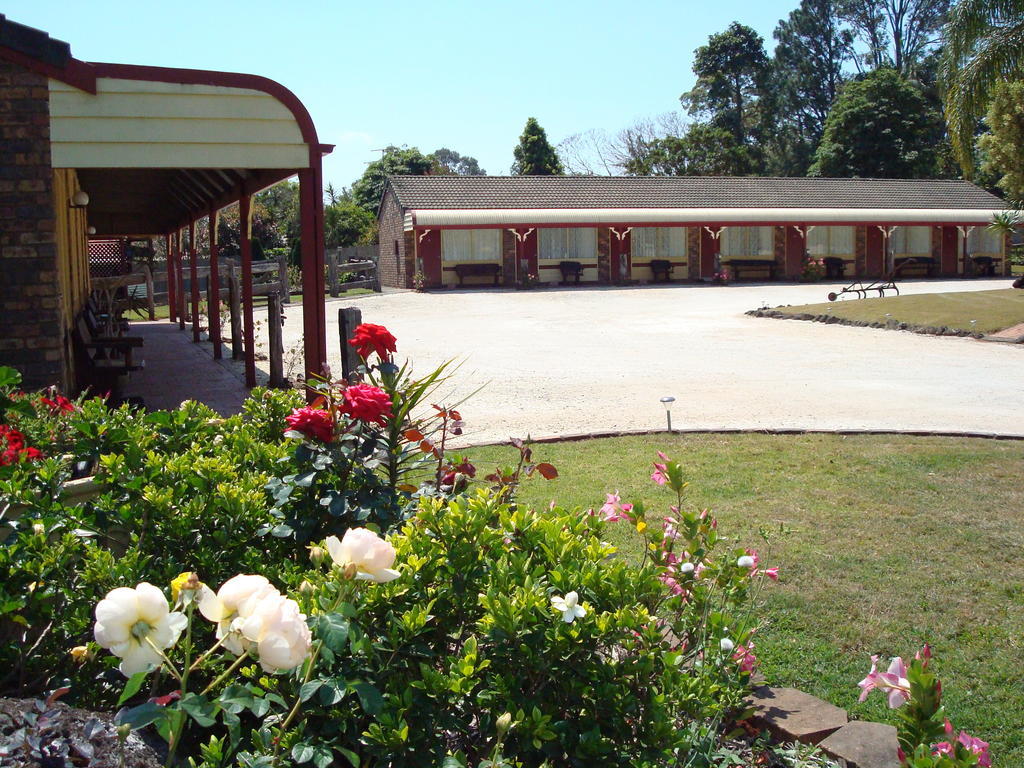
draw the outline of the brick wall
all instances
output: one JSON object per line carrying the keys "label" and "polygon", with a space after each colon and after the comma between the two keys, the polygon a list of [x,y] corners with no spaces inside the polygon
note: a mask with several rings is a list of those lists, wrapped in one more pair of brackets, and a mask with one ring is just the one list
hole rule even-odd
{"label": "brick wall", "polygon": [[[517,242],[515,234],[511,230],[506,228],[501,230],[502,276],[502,283],[506,286],[514,286],[516,283],[517,267],[516,261],[517,255]],[[520,280],[524,279],[526,274],[522,274],[520,269]]]}
{"label": "brick wall", "polygon": [[776,275],[779,280],[785,277],[799,277],[799,275],[789,275],[786,270],[787,242],[787,226],[775,226],[773,229],[773,256],[776,267]]}
{"label": "brick wall", "polygon": [[23,373],[26,388],[55,384],[67,389],[72,382],[66,368],[65,335],[62,319],[62,300],[58,284],[54,205],[68,202],[53,200],[53,173],[50,162],[48,83],[46,77],[0,60],[0,275],[0,329],[0,364],[11,365]]}
{"label": "brick wall", "polygon": [[855,276],[866,276],[866,251],[867,228],[864,226],[857,226],[855,233]]}
{"label": "brick wall", "polygon": [[687,278],[690,280],[699,280],[700,276],[700,227],[689,227],[687,230],[687,251],[688,265]]}
{"label": "brick wall", "polygon": [[407,240],[404,230],[404,213],[393,192],[389,187],[384,195],[379,218],[379,253],[378,266],[382,285],[391,287],[412,288],[412,277],[416,270],[414,259],[414,249],[407,247],[412,243],[412,239]]}
{"label": "brick wall", "polygon": [[611,247],[611,235],[609,227],[599,227],[597,233],[597,248],[598,278],[599,282],[606,284],[611,283],[610,257]]}

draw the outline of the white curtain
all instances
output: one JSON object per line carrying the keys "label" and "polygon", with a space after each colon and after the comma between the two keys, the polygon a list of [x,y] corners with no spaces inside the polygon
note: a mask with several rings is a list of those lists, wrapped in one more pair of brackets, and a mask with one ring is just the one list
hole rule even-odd
{"label": "white curtain", "polygon": [[967,243],[967,252],[972,255],[975,254],[998,255],[1002,254],[1004,241],[1002,233],[992,231],[986,227],[976,227],[968,234]]}
{"label": "white curtain", "polygon": [[484,262],[501,260],[501,230],[493,229],[461,229],[457,230],[442,230],[442,257],[445,262],[458,262],[479,261]]}
{"label": "white curtain", "polygon": [[592,260],[596,257],[597,241],[597,232],[595,228],[540,228],[538,242],[539,249],[538,256],[540,260],[566,260],[583,261]]}
{"label": "white curtain", "polygon": [[726,258],[735,257],[766,258],[774,256],[773,230],[772,226],[758,227],[729,226],[725,228],[721,236],[721,255]]}
{"label": "white curtain", "polygon": [[814,226],[807,234],[807,247],[809,254],[816,257],[835,256],[854,256],[854,227],[846,227]]}
{"label": "white curtain", "polygon": [[638,227],[631,230],[631,253],[634,260],[664,259],[683,259],[687,258],[686,235],[686,228],[680,227]]}
{"label": "white curtain", "polygon": [[926,226],[901,226],[896,228],[890,237],[891,250],[894,255],[931,256],[931,228]]}

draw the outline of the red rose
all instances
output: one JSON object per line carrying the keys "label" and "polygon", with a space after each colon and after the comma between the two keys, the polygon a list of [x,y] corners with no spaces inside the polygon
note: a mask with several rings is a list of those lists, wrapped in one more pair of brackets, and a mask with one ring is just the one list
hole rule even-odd
{"label": "red rose", "polygon": [[331,442],[333,438],[334,424],[330,413],[320,409],[308,407],[303,407],[294,410],[286,419],[288,426],[288,431],[296,431],[310,438],[325,442]]}
{"label": "red rose", "polygon": [[384,327],[379,325],[364,323],[356,327],[353,337],[349,340],[349,344],[354,347],[361,358],[365,361],[375,352],[383,362],[389,360],[389,354],[396,352],[396,338]]}
{"label": "red rose", "polygon": [[65,397],[60,395],[56,395],[54,400],[44,396],[40,397],[40,402],[49,408],[51,415],[58,415],[62,413],[72,412],[76,410],[74,403]]}
{"label": "red rose", "polygon": [[366,422],[381,425],[385,424],[385,419],[391,416],[391,402],[386,392],[379,388],[365,384],[358,384],[342,389],[343,403],[341,410],[352,418]]}
{"label": "red rose", "polygon": [[14,428],[0,423],[0,466],[12,465],[24,461],[33,461],[43,458],[42,454],[37,448],[26,446],[23,434]]}

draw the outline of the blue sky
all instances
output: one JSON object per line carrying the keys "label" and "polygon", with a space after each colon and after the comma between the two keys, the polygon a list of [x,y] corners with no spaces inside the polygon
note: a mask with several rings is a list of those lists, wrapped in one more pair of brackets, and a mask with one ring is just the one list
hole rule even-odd
{"label": "blue sky", "polygon": [[799,0],[751,0],[602,2],[598,1],[436,2],[217,2],[69,2],[6,0],[2,12],[11,20],[39,28],[71,44],[73,55],[84,60],[246,72],[270,77],[294,91],[310,110],[322,142],[338,145],[325,164],[325,181],[349,186],[388,143],[417,146],[426,153],[442,146],[476,157],[489,174],[508,174],[513,148],[528,116],[536,116],[554,143],[572,134],[594,128],[614,132],[638,119],[678,109],[678,95],[693,85],[692,51],[735,19],[751,26],[764,37],[770,54],[774,46],[771,31]]}

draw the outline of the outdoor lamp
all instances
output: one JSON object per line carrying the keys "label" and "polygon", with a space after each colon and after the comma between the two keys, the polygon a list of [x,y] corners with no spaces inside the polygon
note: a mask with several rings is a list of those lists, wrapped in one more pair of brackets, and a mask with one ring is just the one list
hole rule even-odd
{"label": "outdoor lamp", "polygon": [[671,396],[661,397],[660,401],[663,405],[665,409],[667,422],[667,430],[672,433],[671,412],[672,405],[675,401],[675,398]]}
{"label": "outdoor lamp", "polygon": [[85,208],[89,203],[90,199],[88,194],[79,188],[71,197],[70,202],[70,207],[75,208]]}

